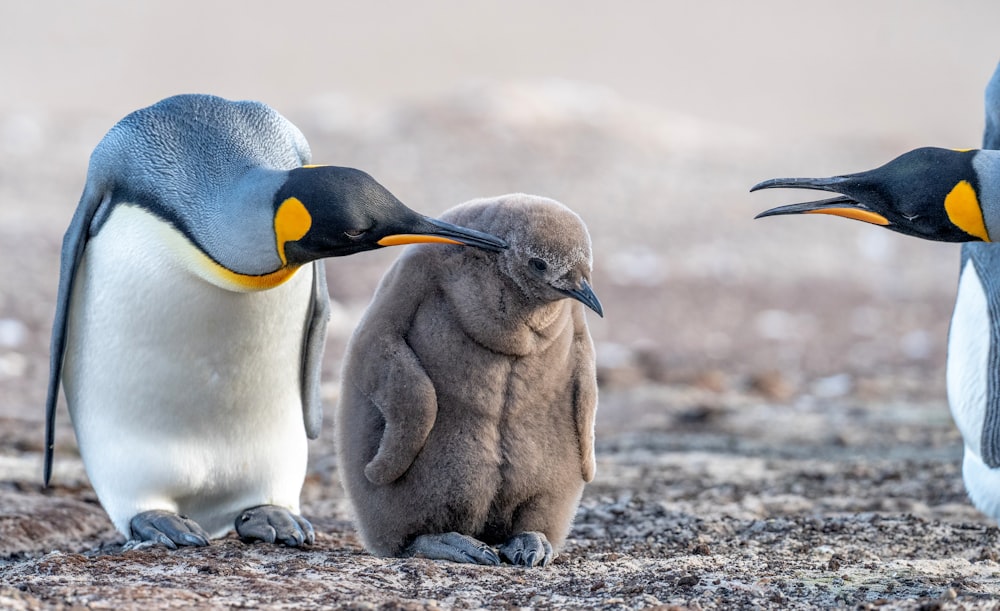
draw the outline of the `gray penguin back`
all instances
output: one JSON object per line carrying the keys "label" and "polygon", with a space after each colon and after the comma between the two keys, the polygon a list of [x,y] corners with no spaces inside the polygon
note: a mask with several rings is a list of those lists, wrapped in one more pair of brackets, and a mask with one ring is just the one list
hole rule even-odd
{"label": "gray penguin back", "polygon": [[141,206],[175,227],[215,261],[239,273],[256,274],[270,272],[278,259],[270,234],[273,218],[273,196],[284,180],[284,172],[309,162],[310,146],[298,128],[273,109],[260,102],[228,100],[211,95],[187,94],[174,96],[127,115],[108,132],[91,155],[87,189],[110,195],[109,205],[102,207],[90,228],[90,235],[96,234],[113,207],[121,202]]}

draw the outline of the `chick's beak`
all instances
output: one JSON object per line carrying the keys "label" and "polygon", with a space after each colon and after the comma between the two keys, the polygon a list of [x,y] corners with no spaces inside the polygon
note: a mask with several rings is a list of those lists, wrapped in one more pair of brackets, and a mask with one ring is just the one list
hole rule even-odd
{"label": "chick's beak", "polygon": [[579,288],[569,289],[561,289],[562,292],[569,297],[577,300],[589,308],[596,312],[599,316],[603,318],[603,308],[599,300],[589,284],[586,280],[581,280]]}

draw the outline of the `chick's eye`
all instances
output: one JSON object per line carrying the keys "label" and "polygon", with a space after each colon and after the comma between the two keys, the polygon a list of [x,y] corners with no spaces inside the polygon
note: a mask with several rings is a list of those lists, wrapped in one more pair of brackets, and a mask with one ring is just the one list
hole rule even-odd
{"label": "chick's eye", "polygon": [[528,262],[531,268],[537,272],[545,272],[548,266],[544,260],[536,258],[531,258]]}
{"label": "chick's eye", "polygon": [[346,230],[344,233],[347,237],[352,238],[357,238],[361,236],[367,232],[363,229],[353,229],[351,230]]}

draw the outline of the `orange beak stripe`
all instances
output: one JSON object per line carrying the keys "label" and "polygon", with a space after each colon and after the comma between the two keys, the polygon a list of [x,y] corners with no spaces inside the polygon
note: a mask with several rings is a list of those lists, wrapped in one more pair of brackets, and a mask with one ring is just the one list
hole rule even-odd
{"label": "orange beak stripe", "polygon": [[866,210],[855,208],[823,208],[809,211],[805,213],[827,214],[861,221],[877,225],[884,226],[890,224],[889,220],[877,213]]}
{"label": "orange beak stripe", "polygon": [[452,239],[439,236],[414,234],[398,234],[386,236],[376,243],[381,246],[391,246],[421,243],[438,243],[464,245],[463,243]]}

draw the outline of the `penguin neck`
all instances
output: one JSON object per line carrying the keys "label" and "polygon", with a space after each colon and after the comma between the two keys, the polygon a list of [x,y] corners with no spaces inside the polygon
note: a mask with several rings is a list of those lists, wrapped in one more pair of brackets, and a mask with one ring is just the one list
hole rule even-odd
{"label": "penguin neck", "polygon": [[142,236],[146,244],[160,246],[172,255],[173,259],[190,273],[213,285],[226,290],[237,292],[251,292],[274,288],[289,280],[300,267],[284,265],[272,272],[261,274],[246,274],[237,272],[223,265],[187,236],[143,207],[131,205],[119,205],[111,213],[109,219],[115,219],[116,226],[124,226],[132,234]]}
{"label": "penguin neck", "polygon": [[450,266],[442,284],[446,298],[454,309],[461,326],[466,335],[485,348],[504,355],[519,357],[535,353],[553,342],[572,322],[570,303],[564,299],[552,302],[542,302],[526,293],[506,275],[500,274],[493,263],[472,258],[478,264]]}
{"label": "penguin neck", "polygon": [[188,198],[177,198],[173,206],[176,210],[162,210],[154,204],[152,211],[176,226],[180,231],[209,261],[194,267],[205,274],[199,274],[222,287],[238,290],[259,290],[273,287],[288,279],[296,271],[282,260],[275,231],[274,195],[287,178],[287,171],[259,167],[252,168],[225,184],[220,184],[203,190],[201,195]]}

